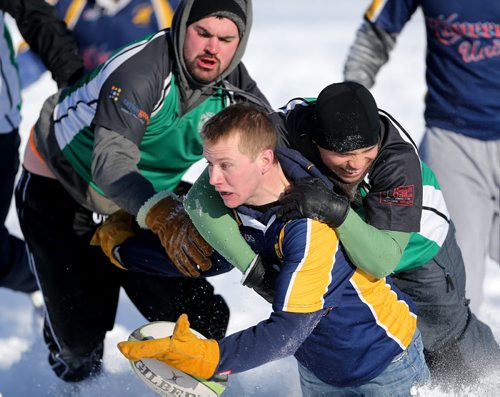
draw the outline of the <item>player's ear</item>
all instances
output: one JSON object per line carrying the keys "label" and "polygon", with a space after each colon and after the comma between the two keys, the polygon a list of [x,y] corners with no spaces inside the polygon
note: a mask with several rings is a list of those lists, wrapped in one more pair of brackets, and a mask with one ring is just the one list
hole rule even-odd
{"label": "player's ear", "polygon": [[269,149],[264,149],[260,154],[259,158],[260,162],[260,165],[262,174],[263,174],[269,171],[272,167],[274,163],[275,155],[273,150]]}

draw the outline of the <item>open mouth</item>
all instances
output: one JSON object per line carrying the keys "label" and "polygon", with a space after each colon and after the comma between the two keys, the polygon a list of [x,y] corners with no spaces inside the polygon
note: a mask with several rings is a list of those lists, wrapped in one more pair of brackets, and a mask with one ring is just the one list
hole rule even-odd
{"label": "open mouth", "polygon": [[210,57],[202,57],[198,58],[198,66],[205,69],[213,69],[216,67],[217,63],[217,62],[216,58]]}
{"label": "open mouth", "polygon": [[348,170],[344,169],[343,171],[345,175],[353,177],[357,176],[361,174],[361,170]]}

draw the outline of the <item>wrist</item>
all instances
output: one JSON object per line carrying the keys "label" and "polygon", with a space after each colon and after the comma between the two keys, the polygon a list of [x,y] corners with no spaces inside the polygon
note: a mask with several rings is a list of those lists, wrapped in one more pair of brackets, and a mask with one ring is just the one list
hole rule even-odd
{"label": "wrist", "polygon": [[325,211],[325,223],[326,223],[333,228],[337,229],[343,225],[347,218],[350,210],[350,203],[348,199],[344,197],[335,194],[328,202],[329,204],[329,213]]}
{"label": "wrist", "polygon": [[171,197],[177,200],[179,197],[174,193],[170,191],[160,191],[146,200],[140,208],[137,214],[136,220],[139,226],[143,229],[150,229],[146,221],[146,217],[151,209],[162,200],[167,197]]}
{"label": "wrist", "polygon": [[252,261],[248,267],[243,274],[242,278],[240,282],[243,285],[251,287],[252,286],[247,283],[254,284],[252,281],[254,277],[254,272],[259,269],[262,265],[261,259],[259,255],[255,255],[254,259]]}

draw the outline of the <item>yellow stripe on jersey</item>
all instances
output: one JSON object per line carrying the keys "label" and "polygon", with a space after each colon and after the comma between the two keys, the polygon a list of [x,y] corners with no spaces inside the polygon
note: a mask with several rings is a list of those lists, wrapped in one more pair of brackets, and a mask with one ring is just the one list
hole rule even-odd
{"label": "yellow stripe on jersey", "polygon": [[[335,256],[338,246],[338,239],[335,231],[325,224],[308,219],[307,222],[307,238],[305,242],[300,242],[304,247],[303,259],[294,272],[287,291],[283,309],[285,311],[299,313],[307,313],[319,310],[324,307],[324,296],[331,281],[331,275],[332,269],[335,263]],[[284,237],[284,227],[280,234],[280,246]]]}
{"label": "yellow stripe on jersey", "polygon": [[68,28],[68,29],[73,30],[74,26],[77,22],[79,19],[81,13],[87,2],[86,0],[73,0],[69,7],[68,8],[65,15],[64,20]]}
{"label": "yellow stripe on jersey", "polygon": [[365,15],[370,21],[374,21],[380,13],[384,6],[387,1],[388,0],[373,0],[372,3],[365,13]]}
{"label": "yellow stripe on jersey", "polygon": [[162,29],[170,27],[172,20],[174,11],[171,6],[167,0],[154,0],[152,1],[159,28]]}
{"label": "yellow stripe on jersey", "polygon": [[351,283],[357,291],[360,298],[370,309],[377,322],[378,325],[385,329],[388,336],[399,344],[403,350],[407,348],[410,343],[416,328],[416,315],[411,312],[406,302],[398,299],[397,295],[386,282],[386,278],[377,279],[373,276],[358,269],[356,270],[351,279]]}

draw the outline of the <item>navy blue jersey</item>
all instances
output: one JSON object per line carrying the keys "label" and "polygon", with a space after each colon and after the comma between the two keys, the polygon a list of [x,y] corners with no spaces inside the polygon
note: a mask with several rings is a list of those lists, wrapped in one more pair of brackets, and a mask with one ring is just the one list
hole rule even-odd
{"label": "navy blue jersey", "polygon": [[367,19],[389,33],[399,33],[418,7],[420,6],[424,14],[427,33],[426,74],[427,87],[425,118],[428,125],[455,131],[474,138],[487,140],[500,138],[500,103],[498,99],[500,90],[500,1],[493,0],[477,3],[466,0],[447,1],[443,0],[374,0],[365,15]]}

